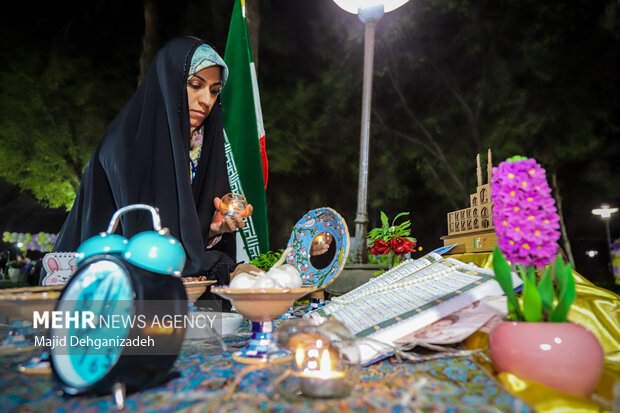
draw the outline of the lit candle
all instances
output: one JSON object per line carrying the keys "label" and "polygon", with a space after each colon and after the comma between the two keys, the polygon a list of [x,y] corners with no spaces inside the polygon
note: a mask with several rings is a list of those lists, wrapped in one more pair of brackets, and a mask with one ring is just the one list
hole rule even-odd
{"label": "lit candle", "polygon": [[236,214],[240,214],[242,218],[246,218],[246,210],[247,202],[245,198],[242,194],[229,193],[222,197],[220,201],[219,211],[224,215],[233,216]]}
{"label": "lit candle", "polygon": [[298,368],[302,368],[305,357],[305,351],[302,345],[298,345],[295,354],[295,358]]}
{"label": "lit candle", "polygon": [[236,212],[236,202],[232,201],[232,202],[226,204],[224,202],[222,207],[224,215],[234,216],[234,215]]}
{"label": "lit candle", "polygon": [[[344,397],[348,392],[348,387],[346,383],[346,379],[345,372],[332,370],[330,355],[328,350],[324,349],[321,355],[319,369],[311,370],[307,369],[300,373],[300,385],[302,394],[312,397],[322,398]],[[296,352],[296,361],[299,365],[303,363],[304,356],[303,349],[299,352],[299,346]]]}

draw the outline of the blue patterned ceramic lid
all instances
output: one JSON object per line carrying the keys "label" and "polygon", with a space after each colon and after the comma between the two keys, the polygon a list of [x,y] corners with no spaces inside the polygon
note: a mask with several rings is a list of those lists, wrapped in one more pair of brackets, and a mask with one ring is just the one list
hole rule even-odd
{"label": "blue patterned ceramic lid", "polygon": [[[293,230],[287,246],[293,249],[286,257],[286,262],[294,266],[299,270],[304,285],[314,285],[320,288],[324,288],[332,282],[342,271],[347,261],[350,245],[349,232],[345,221],[334,209],[324,207],[310,211],[299,220]],[[330,264],[323,268],[315,268],[311,262],[310,251],[311,245],[316,236],[325,232],[329,233],[336,244],[336,252]]]}

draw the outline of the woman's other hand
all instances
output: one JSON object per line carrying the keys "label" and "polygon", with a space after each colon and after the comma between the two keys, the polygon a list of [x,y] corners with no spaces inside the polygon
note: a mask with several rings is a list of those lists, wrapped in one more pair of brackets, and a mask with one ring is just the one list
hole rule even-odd
{"label": "woman's other hand", "polygon": [[[216,211],[211,222],[209,238],[213,238],[219,235],[229,232],[234,232],[236,229],[245,227],[245,223],[240,214],[236,214],[232,217],[227,215],[223,215],[219,210],[219,206],[221,201],[219,197],[214,197],[214,204]],[[247,204],[247,216],[251,216],[253,211],[252,204]]]}
{"label": "woman's other hand", "polygon": [[313,256],[322,255],[326,253],[329,249],[331,245],[333,238],[332,234],[326,233],[321,233],[312,241],[310,251],[310,255]]}
{"label": "woman's other hand", "polygon": [[324,243],[326,244],[318,244],[313,242],[311,245],[310,255],[313,256],[321,255],[325,253],[329,250],[330,244]]}

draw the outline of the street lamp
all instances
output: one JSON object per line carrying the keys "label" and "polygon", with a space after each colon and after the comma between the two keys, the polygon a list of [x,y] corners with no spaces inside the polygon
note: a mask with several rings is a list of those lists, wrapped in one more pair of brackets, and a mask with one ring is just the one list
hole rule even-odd
{"label": "street lamp", "polygon": [[611,264],[612,256],[611,247],[610,226],[609,222],[611,217],[614,213],[618,212],[618,208],[612,208],[607,204],[602,204],[600,208],[592,210],[592,214],[600,216],[603,220],[605,224],[607,240],[607,245],[609,254],[610,266]]}
{"label": "street lamp", "polygon": [[360,150],[357,212],[355,221],[356,227],[355,237],[357,246],[354,257],[354,263],[359,264],[367,261],[367,248],[366,237],[368,220],[367,207],[367,194],[369,147],[373,63],[374,57],[375,26],[384,14],[404,5],[409,0],[332,0],[340,7],[351,14],[357,14],[361,22],[365,24],[364,62],[363,75],[362,108],[361,121]]}
{"label": "street lamp", "polygon": [[588,258],[593,258],[598,255],[598,251],[594,250],[589,250],[585,252],[586,256],[590,257]]}

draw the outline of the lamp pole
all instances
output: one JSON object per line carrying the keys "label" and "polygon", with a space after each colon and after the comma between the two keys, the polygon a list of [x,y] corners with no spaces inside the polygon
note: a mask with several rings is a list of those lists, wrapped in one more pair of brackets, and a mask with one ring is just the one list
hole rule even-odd
{"label": "lamp pole", "polygon": [[354,255],[354,263],[359,264],[367,262],[368,256],[367,251],[367,241],[366,237],[368,221],[367,204],[369,153],[369,147],[371,112],[372,82],[374,55],[375,31],[376,23],[384,14],[401,6],[409,0],[333,0],[338,6],[350,13],[357,14],[359,19],[365,26],[364,55],[362,103],[359,169],[357,211],[355,221],[356,230],[355,234],[356,244]]}
{"label": "lamp pole", "polygon": [[[592,214],[596,215],[601,216],[605,225],[606,232],[607,246],[609,257],[609,264],[611,270],[612,260],[611,240],[610,231],[610,221],[611,217],[614,213],[618,212],[618,208],[612,208],[607,204],[602,204],[600,208],[592,210]],[[612,277],[613,275],[613,268],[612,270]]]}
{"label": "lamp pole", "polygon": [[374,58],[375,29],[377,21],[383,16],[384,12],[383,4],[364,9],[359,9],[358,16],[365,26],[364,56],[362,102],[359,167],[357,211],[355,222],[356,228],[355,236],[357,246],[354,257],[354,263],[359,264],[367,262],[368,256],[366,252],[367,246],[367,241],[366,237],[368,221],[367,204],[369,157],[369,148],[371,113],[372,87]]}

